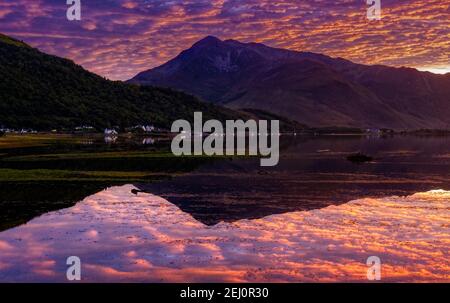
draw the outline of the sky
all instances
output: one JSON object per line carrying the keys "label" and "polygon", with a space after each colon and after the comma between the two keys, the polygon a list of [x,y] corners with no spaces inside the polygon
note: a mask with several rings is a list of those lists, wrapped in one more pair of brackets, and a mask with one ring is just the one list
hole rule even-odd
{"label": "sky", "polygon": [[363,0],[81,0],[81,21],[69,21],[65,15],[69,6],[65,0],[0,0],[0,32],[24,41],[44,52],[71,59],[91,71],[113,80],[127,80],[142,71],[163,64],[208,34],[223,39],[233,39],[245,42],[259,42],[269,46],[320,53],[335,57],[342,57],[362,64],[384,64],[394,66],[406,66],[438,73],[450,73],[450,0],[381,0],[381,20],[368,20],[367,15],[368,4]]}

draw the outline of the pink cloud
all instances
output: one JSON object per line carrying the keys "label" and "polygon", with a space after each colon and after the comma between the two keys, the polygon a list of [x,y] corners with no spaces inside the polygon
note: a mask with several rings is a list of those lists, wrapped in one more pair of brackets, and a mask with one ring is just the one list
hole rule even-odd
{"label": "pink cloud", "polygon": [[112,79],[128,79],[143,70],[160,65],[205,36],[214,35],[224,39],[230,38],[247,42],[261,42],[270,46],[321,53],[336,57],[343,57],[359,63],[417,67],[436,66],[443,68],[449,65],[448,54],[450,50],[449,38],[450,34],[449,3],[441,0],[413,0],[403,1],[383,0],[382,21],[369,22],[366,18],[366,3],[358,0],[321,1],[263,0],[196,0],[152,1],[140,0],[92,1],[83,3],[82,22],[70,22],[65,19],[65,7],[50,0],[42,0],[38,2],[4,0],[0,5],[0,25],[1,31],[19,38],[44,51],[72,59],[89,70]]}

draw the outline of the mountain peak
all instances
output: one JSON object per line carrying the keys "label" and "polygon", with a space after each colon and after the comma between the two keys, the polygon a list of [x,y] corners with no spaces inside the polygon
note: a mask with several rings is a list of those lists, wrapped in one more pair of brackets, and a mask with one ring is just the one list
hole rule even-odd
{"label": "mountain peak", "polygon": [[195,43],[194,46],[203,45],[207,45],[221,43],[222,41],[218,38],[214,36],[208,35],[210,36],[207,36]]}

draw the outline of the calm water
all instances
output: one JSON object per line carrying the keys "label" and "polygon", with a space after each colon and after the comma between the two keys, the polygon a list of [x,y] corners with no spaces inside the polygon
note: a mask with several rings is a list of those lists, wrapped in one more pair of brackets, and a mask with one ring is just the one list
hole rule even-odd
{"label": "calm water", "polygon": [[[198,282],[228,281],[233,282],[367,281],[366,258],[377,255],[383,261],[382,274],[383,281],[450,281],[450,138],[394,137],[390,138],[326,137],[312,139],[284,138],[280,164],[274,168],[260,168],[258,159],[224,159],[192,166],[189,170],[169,180],[153,183],[116,184],[92,192],[71,207],[43,213],[23,224],[17,223],[0,233],[0,281],[65,281],[66,261],[68,256],[79,256],[82,261],[82,276],[84,281]],[[345,159],[348,154],[359,150],[376,158],[372,163],[354,164]],[[65,195],[61,190],[54,188],[55,195]]]}

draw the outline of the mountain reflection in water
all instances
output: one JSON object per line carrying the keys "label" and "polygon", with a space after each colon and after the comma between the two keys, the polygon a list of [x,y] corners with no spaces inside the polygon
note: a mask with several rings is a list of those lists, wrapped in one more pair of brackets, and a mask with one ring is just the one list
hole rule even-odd
{"label": "mountain reflection in water", "polygon": [[370,256],[379,256],[382,261],[382,281],[450,281],[450,267],[448,253],[450,246],[450,191],[432,191],[405,197],[370,198],[355,200],[348,203],[309,211],[285,213],[252,220],[240,220],[230,223],[221,222],[213,226],[205,225],[163,198],[147,193],[132,194],[138,189],[131,184],[107,189],[85,199],[73,207],[43,215],[21,226],[0,233],[0,282],[21,281],[65,281],[67,256],[81,257],[83,281],[196,282],[226,281],[230,282],[339,281],[366,281],[366,259]]}
{"label": "mountain reflection in water", "polygon": [[[450,137],[439,138],[399,137],[386,138],[332,137],[325,138],[309,138],[305,140],[293,137],[284,138],[280,161],[276,167],[259,167],[259,159],[238,159],[217,161],[203,165],[193,171],[172,180],[148,184],[135,184],[140,190],[160,196],[171,202],[203,223],[211,226],[223,221],[232,222],[237,220],[262,218],[269,215],[298,211],[307,211],[344,203],[361,198],[379,198],[393,196],[406,196],[435,189],[450,189]],[[348,161],[345,157],[357,151],[373,156],[374,162],[359,165]]]}
{"label": "mountain reflection in water", "polygon": [[[0,188],[0,232],[25,223],[35,217],[48,212],[73,206],[82,199],[107,187],[139,182],[135,184],[139,190],[157,195],[171,202],[203,223],[212,226],[221,222],[233,222],[237,220],[262,218],[269,215],[298,211],[307,211],[344,203],[361,198],[379,198],[393,196],[406,196],[435,189],[450,190],[450,137],[433,137],[399,136],[387,137],[331,136],[307,137],[281,136],[280,164],[274,167],[262,168],[258,158],[162,157],[139,157],[139,152],[145,152],[129,142],[124,142],[117,147],[119,151],[127,150],[136,156],[131,158],[63,158],[59,159],[47,158],[48,150],[32,152],[38,154],[43,152],[44,158],[38,161],[10,160],[0,161],[0,167],[8,169],[30,170],[39,169],[78,171],[100,171],[107,176],[109,171],[136,172],[150,175],[143,181],[124,180],[120,182],[64,179],[48,180],[2,181]],[[347,160],[346,156],[359,151],[373,157],[375,161],[358,165]],[[102,146],[90,146],[88,152],[102,151]],[[74,146],[62,146],[68,150],[74,150]],[[30,151],[19,150],[14,152],[30,153]]]}

